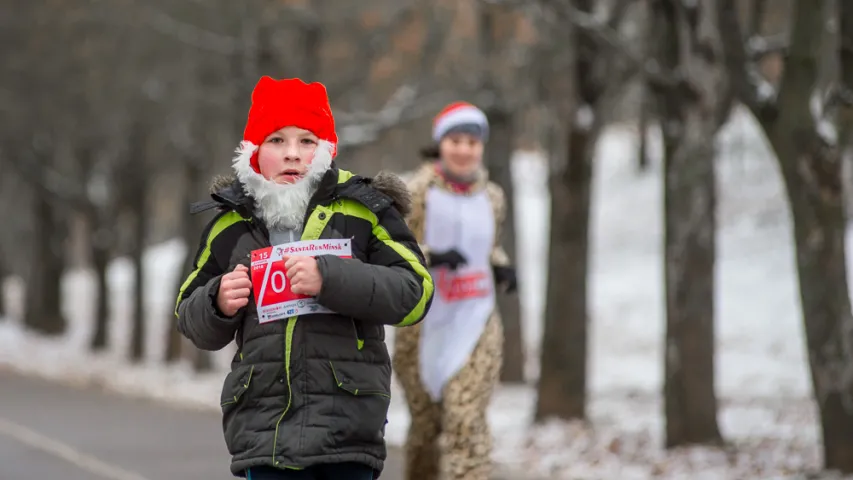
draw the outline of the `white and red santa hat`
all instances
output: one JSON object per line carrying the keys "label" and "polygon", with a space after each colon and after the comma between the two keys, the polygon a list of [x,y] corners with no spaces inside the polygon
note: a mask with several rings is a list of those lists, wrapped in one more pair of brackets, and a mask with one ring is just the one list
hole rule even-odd
{"label": "white and red santa hat", "polygon": [[251,99],[252,103],[250,109],[239,152],[244,158],[250,154],[249,163],[254,173],[260,173],[258,162],[257,149],[269,135],[284,127],[292,126],[311,131],[329,148],[332,159],[336,154],[336,147],[338,140],[335,130],[335,124],[325,86],[318,82],[307,83],[297,78],[275,80],[268,76],[263,76],[254,88]]}
{"label": "white and red santa hat", "polygon": [[472,104],[465,102],[454,102],[442,109],[434,119],[433,126],[433,141],[438,142],[446,135],[450,133],[467,133],[475,135],[485,142],[488,138],[489,128],[487,117],[484,112]]}

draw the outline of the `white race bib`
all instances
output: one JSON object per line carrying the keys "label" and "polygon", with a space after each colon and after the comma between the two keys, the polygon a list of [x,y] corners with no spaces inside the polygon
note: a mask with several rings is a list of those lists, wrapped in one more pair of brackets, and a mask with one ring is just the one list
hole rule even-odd
{"label": "white race bib", "polygon": [[251,271],[252,287],[256,300],[259,323],[266,323],[290,317],[315,313],[335,313],[321,305],[311,296],[293,293],[289,280],[286,275],[285,258],[292,256],[301,256],[334,255],[344,258],[351,258],[351,239],[331,239],[327,240],[311,240],[294,242],[251,251]]}

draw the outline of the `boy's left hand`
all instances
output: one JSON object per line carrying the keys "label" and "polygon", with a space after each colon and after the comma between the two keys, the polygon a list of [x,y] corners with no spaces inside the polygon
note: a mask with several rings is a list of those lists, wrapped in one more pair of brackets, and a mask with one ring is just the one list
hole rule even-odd
{"label": "boy's left hand", "polygon": [[297,294],[315,296],[319,294],[322,287],[322,280],[315,257],[309,256],[292,256],[285,259],[286,274],[290,282],[292,292]]}

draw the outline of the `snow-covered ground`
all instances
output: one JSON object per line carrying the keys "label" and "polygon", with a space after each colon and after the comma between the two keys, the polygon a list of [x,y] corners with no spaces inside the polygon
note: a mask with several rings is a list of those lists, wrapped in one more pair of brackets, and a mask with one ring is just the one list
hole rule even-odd
{"label": "snow-covered ground", "polygon": [[[489,412],[496,440],[495,460],[527,470],[529,478],[613,479],[674,478],[710,479],[799,478],[794,474],[817,470],[820,464],[817,425],[809,388],[787,210],[781,180],[768,149],[748,116],[737,114],[721,135],[718,286],[717,305],[718,384],[721,430],[734,447],[726,452],[697,448],[668,452],[661,450],[661,403],[663,315],[662,260],[662,191],[659,161],[645,174],[636,173],[636,132],[627,127],[611,127],[603,135],[595,164],[591,282],[591,424],[553,424],[529,427],[535,396],[532,387],[501,387]],[[94,382],[125,392],[216,411],[223,371],[198,377],[185,365],[170,370],[159,365],[174,299],[172,289],[184,246],[175,241],[152,247],[146,256],[148,292],[148,361],[132,367],[123,360],[128,349],[132,272],[127,260],[114,261],[109,271],[113,292],[111,351],[98,357],[84,352],[92,329],[94,283],[90,272],[72,272],[63,279],[70,329],[66,338],[55,340],[38,339],[20,330],[22,284],[11,278],[3,284],[14,318],[0,324],[0,365],[67,382]],[[526,346],[530,355],[526,369],[531,379],[535,378],[542,315],[549,208],[545,176],[547,167],[539,154],[519,152],[515,162],[520,230],[519,261]],[[391,443],[403,443],[409,420],[401,395],[394,395],[387,436]],[[223,352],[216,357],[224,369],[230,353]],[[659,158],[660,147],[655,136],[653,158]]]}

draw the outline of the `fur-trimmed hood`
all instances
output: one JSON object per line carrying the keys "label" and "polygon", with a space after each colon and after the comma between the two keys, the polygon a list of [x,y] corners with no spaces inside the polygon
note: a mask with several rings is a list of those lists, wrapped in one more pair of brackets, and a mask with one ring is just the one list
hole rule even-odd
{"label": "fur-trimmed hood", "polygon": [[[388,197],[399,212],[405,217],[411,213],[412,205],[411,195],[404,181],[396,174],[386,171],[382,171],[373,177],[365,177],[355,176],[343,185],[353,182],[362,182]],[[214,176],[209,188],[209,193],[216,199],[224,194],[229,194],[243,193],[243,188],[235,174]]]}
{"label": "fur-trimmed hood", "polygon": [[365,178],[366,182],[380,192],[390,197],[398,211],[405,217],[411,213],[412,205],[412,200],[410,192],[405,182],[397,175],[393,173],[385,171],[380,171],[377,175],[371,178]]}

